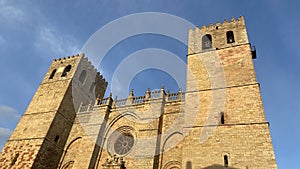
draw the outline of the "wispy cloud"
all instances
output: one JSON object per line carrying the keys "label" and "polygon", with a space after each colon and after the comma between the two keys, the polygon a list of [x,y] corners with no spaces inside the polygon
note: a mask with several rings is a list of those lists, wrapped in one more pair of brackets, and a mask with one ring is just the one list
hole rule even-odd
{"label": "wispy cloud", "polygon": [[25,19],[25,14],[23,10],[19,8],[12,4],[11,4],[6,0],[0,0],[0,17],[3,19],[7,20],[22,21]]}
{"label": "wispy cloud", "polygon": [[14,108],[8,106],[2,105],[0,105],[0,116],[2,117],[4,116],[10,118],[10,119],[19,120],[20,116],[21,117]]}
{"label": "wispy cloud", "polygon": [[0,140],[3,141],[3,140],[6,141],[11,134],[12,132],[13,131],[8,128],[1,128],[0,126]]}
{"label": "wispy cloud", "polygon": [[17,123],[21,116],[21,115],[17,113],[17,112],[14,108],[4,105],[0,105],[0,127],[12,127]]}
{"label": "wispy cloud", "polygon": [[0,150],[2,150],[2,148],[4,145],[6,141],[10,136],[14,127],[17,123],[21,116],[21,115],[17,113],[17,112],[14,108],[4,105],[0,105],[0,141]]}
{"label": "wispy cloud", "polygon": [[75,39],[70,36],[65,35],[59,32],[55,29],[49,27],[43,26],[41,26],[38,32],[37,39],[35,43],[36,48],[42,50],[48,50],[50,49],[53,53],[64,56],[65,55],[67,55],[79,53],[80,49]]}
{"label": "wispy cloud", "polygon": [[1,151],[5,143],[9,138],[12,132],[13,131],[8,128],[4,128],[0,127],[0,151]]}
{"label": "wispy cloud", "polygon": [[0,46],[2,46],[5,42],[6,41],[2,35],[0,35]]}

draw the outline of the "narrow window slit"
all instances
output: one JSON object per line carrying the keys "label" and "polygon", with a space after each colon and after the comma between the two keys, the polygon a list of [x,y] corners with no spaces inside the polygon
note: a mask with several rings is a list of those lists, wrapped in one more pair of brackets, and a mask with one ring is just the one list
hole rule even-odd
{"label": "narrow window slit", "polygon": [[54,140],[55,143],[56,141],[56,144],[59,140],[59,136],[57,135]]}
{"label": "narrow window slit", "polygon": [[224,113],[222,111],[220,114],[220,120],[221,124],[225,124],[225,122]]}
{"label": "narrow window slit", "polygon": [[226,167],[227,169],[228,165],[228,156],[226,155],[224,155],[224,167]]}

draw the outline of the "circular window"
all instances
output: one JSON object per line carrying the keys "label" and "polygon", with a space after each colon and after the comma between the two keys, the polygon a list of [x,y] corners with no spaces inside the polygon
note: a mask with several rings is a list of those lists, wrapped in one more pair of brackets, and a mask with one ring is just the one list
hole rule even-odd
{"label": "circular window", "polygon": [[116,140],[114,144],[114,149],[117,154],[122,155],[126,154],[130,151],[134,144],[134,137],[129,133],[121,133]]}
{"label": "circular window", "polygon": [[123,126],[116,129],[116,130],[112,132],[108,138],[107,143],[107,148],[108,152],[111,156],[115,154],[116,154],[119,156],[125,156],[131,152],[134,148],[135,142],[136,144],[135,137],[135,129],[129,126]]}

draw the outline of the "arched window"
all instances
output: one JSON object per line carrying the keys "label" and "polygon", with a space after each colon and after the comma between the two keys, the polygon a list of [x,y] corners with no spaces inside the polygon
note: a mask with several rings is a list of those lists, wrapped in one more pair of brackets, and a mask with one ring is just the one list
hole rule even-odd
{"label": "arched window", "polygon": [[54,69],[51,74],[50,73],[49,79],[53,79],[54,76],[57,70],[58,69]]}
{"label": "arched window", "polygon": [[206,35],[202,37],[202,49],[208,49],[212,48],[212,36],[210,34],[206,34]]}
{"label": "arched window", "polygon": [[220,122],[221,124],[225,124],[225,122],[224,113],[222,111],[220,114]]}
{"label": "arched window", "polygon": [[79,77],[79,81],[83,84],[86,78],[87,72],[86,74],[86,70],[83,70],[80,75]]}
{"label": "arched window", "polygon": [[61,76],[62,77],[68,76],[67,75],[69,71],[70,73],[71,67],[71,65],[69,65],[66,67],[65,68]]}
{"label": "arched window", "polygon": [[235,42],[234,35],[233,31],[228,31],[226,34],[227,39],[227,43],[234,43]]}
{"label": "arched window", "polygon": [[228,168],[228,156],[226,155],[224,155],[224,167],[227,168]]}

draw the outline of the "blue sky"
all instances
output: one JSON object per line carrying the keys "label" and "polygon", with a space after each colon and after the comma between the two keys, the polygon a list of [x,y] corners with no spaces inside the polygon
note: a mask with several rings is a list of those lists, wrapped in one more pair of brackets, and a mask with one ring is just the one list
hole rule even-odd
{"label": "blue sky", "polygon": [[[300,149],[298,145],[300,141],[299,122],[300,116],[299,99],[300,91],[298,85],[300,80],[298,74],[300,59],[300,49],[298,45],[300,40],[299,31],[300,23],[299,0],[255,0],[249,1],[227,0],[192,0],[188,1],[170,0],[159,1],[155,0],[97,0],[85,2],[73,0],[69,1],[17,1],[0,0],[0,78],[0,148],[2,148],[30,101],[41,81],[50,64],[52,59],[78,53],[90,36],[100,28],[111,21],[126,15],[141,12],[160,12],[167,13],[181,17],[199,26],[234,17],[245,16],[248,34],[252,44],[256,46],[258,57],[255,61],[257,78],[261,85],[261,91],[267,119],[270,123],[271,134],[279,168],[294,168],[300,159]],[[186,47],[173,39],[154,35],[135,36],[119,43],[109,52],[106,63],[120,63],[120,55],[127,55],[143,48],[156,47],[171,51],[180,56],[184,60],[187,52]],[[136,95],[142,94],[147,87],[158,88],[163,83],[174,92],[180,86],[172,85],[175,79],[170,79],[167,74],[156,70],[152,71],[148,70],[137,75],[130,87],[136,88]],[[156,83],[149,85],[142,80],[146,77],[152,77],[153,75],[157,78]],[[99,69],[107,71],[103,74],[109,79],[111,67],[102,64]],[[140,89],[136,84],[144,88]]]}

